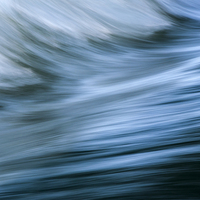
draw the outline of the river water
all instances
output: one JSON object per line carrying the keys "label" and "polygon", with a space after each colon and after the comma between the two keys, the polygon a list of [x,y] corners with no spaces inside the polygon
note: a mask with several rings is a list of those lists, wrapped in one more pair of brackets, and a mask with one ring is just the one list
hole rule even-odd
{"label": "river water", "polygon": [[196,200],[200,199],[200,57],[200,4],[199,0],[77,0],[0,0],[0,7],[0,193],[0,199],[5,200],[77,200],[130,199],[138,200],[165,199]]}

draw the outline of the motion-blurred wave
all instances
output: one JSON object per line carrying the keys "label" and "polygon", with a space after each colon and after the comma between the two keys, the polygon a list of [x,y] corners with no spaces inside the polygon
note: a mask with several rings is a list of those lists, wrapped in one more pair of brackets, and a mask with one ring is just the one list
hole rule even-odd
{"label": "motion-blurred wave", "polygon": [[173,0],[86,0],[82,1],[62,0],[26,0],[1,0],[0,5],[0,165],[0,199],[26,200],[59,199],[153,199],[177,199],[184,200],[199,199],[200,135],[200,56],[200,26],[199,1]]}

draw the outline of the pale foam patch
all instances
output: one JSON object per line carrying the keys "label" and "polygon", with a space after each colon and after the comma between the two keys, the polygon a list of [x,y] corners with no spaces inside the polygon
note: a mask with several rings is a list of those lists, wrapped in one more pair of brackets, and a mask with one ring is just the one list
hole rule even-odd
{"label": "pale foam patch", "polygon": [[22,86],[35,84],[39,84],[41,82],[40,78],[35,75],[30,69],[23,68],[16,65],[15,65],[2,55],[0,55],[0,89],[4,89],[17,87]]}
{"label": "pale foam patch", "polygon": [[167,26],[171,24],[155,9],[155,5],[146,0],[134,0],[130,1],[124,0],[103,0],[99,1],[95,0],[85,0],[84,2],[79,0],[75,1],[70,0],[68,1],[43,1],[39,0],[35,1],[25,1],[17,0],[14,8],[21,14],[30,19],[35,20],[40,23],[42,27],[60,31],[71,37],[79,39],[89,38],[92,37],[105,39],[110,37],[110,35],[117,35],[138,37],[150,34]]}

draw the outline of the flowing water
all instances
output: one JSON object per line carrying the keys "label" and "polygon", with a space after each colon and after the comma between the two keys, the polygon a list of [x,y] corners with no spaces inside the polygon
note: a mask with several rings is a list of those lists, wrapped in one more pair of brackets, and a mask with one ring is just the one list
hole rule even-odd
{"label": "flowing water", "polygon": [[142,200],[166,199],[195,200],[200,199],[200,40],[200,0],[54,0],[0,0],[0,200],[56,200],[60,199],[73,200],[127,199]]}

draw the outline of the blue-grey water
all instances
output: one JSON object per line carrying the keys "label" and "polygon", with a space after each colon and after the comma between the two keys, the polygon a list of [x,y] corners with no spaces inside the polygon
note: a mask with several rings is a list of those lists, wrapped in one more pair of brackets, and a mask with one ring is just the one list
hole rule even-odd
{"label": "blue-grey water", "polygon": [[139,200],[200,200],[200,0],[194,0],[8,0],[0,0],[0,200],[79,200],[128,199]]}

